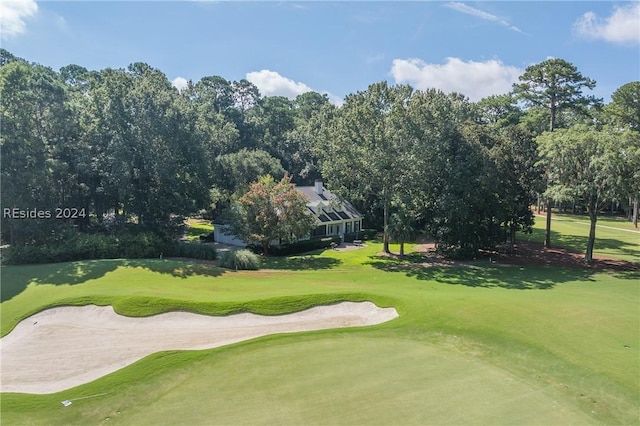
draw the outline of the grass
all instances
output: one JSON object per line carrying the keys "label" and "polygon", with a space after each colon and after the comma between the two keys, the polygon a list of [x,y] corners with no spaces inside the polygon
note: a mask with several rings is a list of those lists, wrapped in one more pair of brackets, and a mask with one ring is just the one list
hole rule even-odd
{"label": "grass", "polygon": [[[635,229],[631,223],[622,219],[607,217],[598,218],[596,233],[596,238],[594,250],[594,255],[622,259],[640,264],[640,230]],[[551,238],[551,245],[585,253],[586,249],[590,222],[588,217],[582,216],[559,214],[554,213],[552,217]],[[543,216],[538,216],[532,234],[520,238],[543,243],[545,230],[545,220]]]}
{"label": "grass", "polygon": [[[3,424],[268,424],[639,424],[640,378],[640,281],[637,274],[618,274],[577,269],[500,267],[489,264],[443,268],[393,268],[396,260],[379,257],[380,244],[370,243],[363,249],[344,252],[329,250],[309,255],[264,259],[262,271],[229,272],[218,268],[166,260],[130,261],[120,260],[2,268],[2,335],[6,334],[19,319],[50,306],[65,304],[113,304],[118,312],[129,315],[147,315],[172,309],[221,314],[239,311],[276,314],[341,300],[370,300],[381,306],[394,306],[401,315],[397,320],[373,327],[270,336],[213,350],[158,353],[91,383],[53,395],[2,394],[1,407]],[[553,228],[571,244],[579,238],[568,234],[574,225],[557,222]],[[619,247],[612,247],[612,254],[624,247],[634,253],[640,244],[622,240]],[[104,393],[108,394],[78,401],[65,409],[59,401]],[[603,228],[601,238],[619,240],[615,230]]]}
{"label": "grass", "polygon": [[190,241],[195,240],[199,240],[200,236],[204,236],[213,232],[213,226],[211,221],[199,219],[189,218],[186,223],[187,225],[186,236],[185,234],[186,239]]}

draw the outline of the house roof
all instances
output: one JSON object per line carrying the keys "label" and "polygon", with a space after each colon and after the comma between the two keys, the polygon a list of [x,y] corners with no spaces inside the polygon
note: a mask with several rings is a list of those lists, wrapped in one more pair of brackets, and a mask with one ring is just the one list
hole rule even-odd
{"label": "house roof", "polygon": [[[296,189],[306,197],[309,201],[307,205],[311,213],[317,214],[320,222],[327,222],[362,218],[362,216],[352,204],[328,190],[323,185],[321,194],[316,193],[315,186],[297,186]],[[336,199],[337,203],[333,202]]]}

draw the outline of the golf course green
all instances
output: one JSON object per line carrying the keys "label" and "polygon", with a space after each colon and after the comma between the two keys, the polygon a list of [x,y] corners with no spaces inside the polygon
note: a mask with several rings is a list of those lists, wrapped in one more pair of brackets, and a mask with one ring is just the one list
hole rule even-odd
{"label": "golf course green", "polygon": [[[2,337],[10,332],[21,319],[55,305],[111,305],[121,315],[142,316],[177,310],[219,315],[242,312],[276,315],[340,301],[370,301],[381,307],[395,307],[400,318],[375,326],[273,335],[214,349],[159,352],[93,382],[54,394],[41,395],[0,393],[1,424],[11,425],[123,424],[127,425],[300,424],[419,424],[556,425],[579,424],[640,424],[640,271],[505,265],[483,260],[449,265],[421,265],[419,253],[410,253],[405,260],[380,255],[381,243],[368,242],[364,248],[348,251],[331,250],[286,258],[266,258],[260,271],[228,271],[211,264],[162,259],[90,261],[41,265],[3,266],[0,311]],[[640,263],[640,234],[625,223],[606,222],[598,230],[595,253]],[[577,218],[557,216],[553,224],[555,242],[579,251],[589,230]],[[531,240],[538,241],[541,236],[543,221],[539,220]]]}

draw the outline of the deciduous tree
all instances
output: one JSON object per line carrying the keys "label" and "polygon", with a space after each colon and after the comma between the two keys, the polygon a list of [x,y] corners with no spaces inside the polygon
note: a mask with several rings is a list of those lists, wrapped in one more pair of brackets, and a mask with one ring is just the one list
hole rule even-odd
{"label": "deciduous tree", "polygon": [[583,204],[590,218],[590,229],[585,258],[587,262],[592,261],[595,241],[596,227],[599,211],[619,194],[621,185],[626,181],[621,171],[626,161],[618,140],[626,136],[616,129],[605,129],[601,130],[583,125],[579,125],[569,129],[559,129],[554,132],[546,132],[537,138],[541,157],[548,174],[547,196],[556,200],[577,200]]}
{"label": "deciduous tree", "polygon": [[[602,101],[591,96],[587,96],[582,93],[584,88],[594,89],[596,81],[582,75],[574,65],[562,59],[552,58],[526,68],[524,73],[519,77],[520,83],[513,84],[513,92],[517,98],[522,100],[530,105],[545,108],[549,114],[548,131],[555,131],[558,114],[566,110],[586,112],[589,105],[597,104]],[[550,200],[546,202],[546,218],[545,247],[551,247],[550,231],[551,227],[551,211]]]}
{"label": "deciduous tree", "polygon": [[286,242],[293,242],[310,233],[316,225],[316,216],[308,214],[307,204],[308,200],[299,192],[291,182],[291,176],[286,176],[277,182],[270,176],[266,176],[250,185],[248,191],[237,200],[230,210],[231,232],[248,243],[262,245],[264,255],[268,254],[270,245],[273,240],[280,239]]}

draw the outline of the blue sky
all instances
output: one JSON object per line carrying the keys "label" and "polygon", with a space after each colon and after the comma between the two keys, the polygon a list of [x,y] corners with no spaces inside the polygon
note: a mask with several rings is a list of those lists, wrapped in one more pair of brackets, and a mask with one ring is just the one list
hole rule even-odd
{"label": "blue sky", "polygon": [[248,79],[257,85],[263,95],[282,95],[290,97],[309,90],[327,93],[336,104],[347,94],[364,89],[373,82],[407,83],[418,89],[430,87],[461,92],[475,102],[488,95],[506,93],[526,67],[551,57],[562,58],[574,64],[585,75],[597,81],[597,87],[592,93],[608,102],[612,93],[622,84],[640,80],[640,2],[548,1],[526,2],[451,1],[413,2],[317,2],[295,1],[265,2],[143,1],[64,1],[4,0],[0,5],[1,47],[18,56],[56,69],[74,62],[89,69],[124,68],[132,62],[144,62],[163,71],[178,88],[187,80],[197,81],[204,76],[219,75],[229,80]]}

